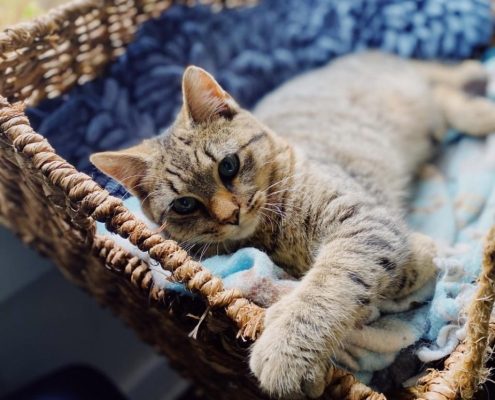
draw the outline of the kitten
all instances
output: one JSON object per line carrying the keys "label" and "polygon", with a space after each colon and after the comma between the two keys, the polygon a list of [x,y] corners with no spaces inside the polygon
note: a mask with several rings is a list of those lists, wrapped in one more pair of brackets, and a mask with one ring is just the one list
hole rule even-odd
{"label": "kitten", "polygon": [[429,238],[409,232],[404,223],[404,199],[409,182],[421,164],[430,157],[434,145],[450,127],[475,135],[483,135],[495,130],[495,105],[483,98],[469,96],[462,90],[465,85],[486,79],[483,69],[476,61],[453,66],[414,62],[375,52],[346,56],[326,66],[293,79],[263,99],[252,114],[240,108],[208,73],[197,67],[187,67],[183,79],[184,105],[175,122],[164,134],[126,150],[94,154],[90,159],[99,169],[124,184],[130,192],[142,199],[144,212],[159,225],[164,224],[166,235],[190,246],[210,243],[230,251],[246,246],[254,246],[267,252],[276,263],[302,279],[298,287],[267,310],[264,332],[252,347],[250,366],[265,391],[283,397],[304,394],[313,397],[321,395],[330,358],[337,355],[346,332],[366,320],[368,307],[384,298],[402,298],[435,276],[432,260],[434,249]]}

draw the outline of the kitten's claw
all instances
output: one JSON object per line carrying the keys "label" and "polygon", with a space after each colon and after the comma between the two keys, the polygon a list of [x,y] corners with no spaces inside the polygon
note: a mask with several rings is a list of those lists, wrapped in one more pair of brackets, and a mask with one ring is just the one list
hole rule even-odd
{"label": "kitten's claw", "polygon": [[[294,322],[287,310],[283,314],[273,313],[267,313],[266,329],[253,346],[250,361],[250,368],[259,381],[261,388],[272,396],[287,399],[294,399],[306,396],[316,398],[321,396],[325,388],[325,379],[328,367],[328,360],[322,361],[319,353],[305,346],[301,346],[301,339],[294,331],[293,326]],[[270,319],[270,314],[276,316]]]}

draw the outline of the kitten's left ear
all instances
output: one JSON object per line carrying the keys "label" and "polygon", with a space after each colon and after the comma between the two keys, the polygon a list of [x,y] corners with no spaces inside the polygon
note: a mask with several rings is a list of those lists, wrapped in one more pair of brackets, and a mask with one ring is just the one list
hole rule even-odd
{"label": "kitten's left ear", "polygon": [[187,118],[196,123],[210,122],[220,117],[232,118],[238,110],[238,106],[232,98],[218,83],[210,74],[201,68],[194,66],[189,66],[185,71],[183,76],[182,87],[184,103],[183,111]]}
{"label": "kitten's left ear", "polygon": [[123,184],[128,191],[134,195],[143,197],[146,196],[146,188],[142,185],[146,182],[146,178],[151,164],[151,155],[152,147],[148,141],[145,141],[140,144],[130,148],[118,151],[111,151],[92,154],[89,159],[99,170]]}

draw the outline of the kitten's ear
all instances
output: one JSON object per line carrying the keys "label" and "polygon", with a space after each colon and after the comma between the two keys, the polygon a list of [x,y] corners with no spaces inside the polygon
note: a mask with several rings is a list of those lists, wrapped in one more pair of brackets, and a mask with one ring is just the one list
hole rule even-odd
{"label": "kitten's ear", "polygon": [[90,160],[99,170],[118,181],[131,193],[136,196],[146,196],[146,191],[142,184],[145,180],[151,161],[151,145],[146,141],[138,145],[127,149],[117,151],[113,151],[97,153],[91,155]]}
{"label": "kitten's ear", "polygon": [[184,105],[183,110],[185,116],[196,123],[208,122],[220,117],[232,118],[238,110],[237,104],[227,92],[225,92],[215,79],[207,72],[199,67],[189,66],[185,71],[183,77],[182,86]]}

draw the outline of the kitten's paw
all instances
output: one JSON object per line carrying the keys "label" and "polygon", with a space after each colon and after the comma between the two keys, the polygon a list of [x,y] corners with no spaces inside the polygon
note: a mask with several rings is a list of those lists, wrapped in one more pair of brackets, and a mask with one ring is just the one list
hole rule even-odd
{"label": "kitten's paw", "polygon": [[291,346],[290,341],[287,337],[290,333],[284,333],[284,338],[270,328],[260,337],[253,347],[250,362],[250,368],[259,381],[261,388],[272,396],[283,398],[298,398],[306,395],[312,398],[319,397],[323,393],[325,386],[326,365],[319,363],[310,356],[306,358],[305,353],[299,351]]}
{"label": "kitten's paw", "polygon": [[298,398],[305,395],[314,398],[321,396],[325,388],[325,380],[329,362],[328,358],[322,360],[320,354],[305,337],[302,337],[295,326],[298,322],[285,310],[284,314],[267,313],[267,322],[265,331],[252,347],[250,362],[250,368],[258,379],[262,389],[271,395],[281,398]]}

